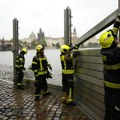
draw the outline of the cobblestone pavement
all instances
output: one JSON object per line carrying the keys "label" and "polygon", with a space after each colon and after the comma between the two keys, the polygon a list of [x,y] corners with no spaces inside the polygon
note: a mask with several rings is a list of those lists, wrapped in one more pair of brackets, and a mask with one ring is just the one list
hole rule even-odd
{"label": "cobblestone pavement", "polygon": [[0,120],[80,120],[80,115],[81,117],[82,113],[76,106],[70,106],[62,105],[59,100],[60,96],[61,95],[54,93],[57,91],[52,92],[52,95],[46,96],[42,96],[42,99],[39,101],[34,101],[34,91],[33,89],[17,90],[12,83],[0,80]]}

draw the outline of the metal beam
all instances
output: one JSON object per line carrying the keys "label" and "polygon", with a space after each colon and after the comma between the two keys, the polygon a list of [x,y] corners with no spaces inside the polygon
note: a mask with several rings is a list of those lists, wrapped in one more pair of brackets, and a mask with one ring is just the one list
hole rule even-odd
{"label": "metal beam", "polygon": [[120,0],[118,0],[118,8],[120,8]]}
{"label": "metal beam", "polygon": [[94,27],[91,29],[77,40],[75,44],[80,45],[91,38],[92,37],[99,33],[114,23],[116,16],[117,13],[119,9],[115,10],[114,12],[104,19]]}
{"label": "metal beam", "polygon": [[15,68],[17,53],[18,55],[18,22],[17,18],[14,18],[13,23],[13,79],[15,86],[17,82],[17,77]]}
{"label": "metal beam", "polygon": [[68,6],[64,11],[64,44],[72,44],[71,37],[71,25],[72,27],[71,22],[71,10]]}

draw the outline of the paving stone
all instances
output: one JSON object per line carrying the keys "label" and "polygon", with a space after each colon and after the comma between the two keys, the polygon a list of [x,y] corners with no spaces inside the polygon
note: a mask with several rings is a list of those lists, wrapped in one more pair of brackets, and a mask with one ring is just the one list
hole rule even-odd
{"label": "paving stone", "polygon": [[0,119],[4,118],[4,115],[0,115]]}
{"label": "paving stone", "polygon": [[8,120],[10,118],[5,116],[5,117],[1,119],[6,120]]}
{"label": "paving stone", "polygon": [[34,101],[34,89],[31,90],[29,87],[29,89],[21,90],[17,90],[12,83],[7,82],[3,81],[0,80],[0,101],[0,120],[79,120],[80,116],[80,115],[84,114],[76,107],[72,107],[64,105],[62,105],[59,99],[60,99],[60,96],[56,90],[54,91],[53,91],[52,95],[45,96],[41,96],[42,99],[39,101]]}

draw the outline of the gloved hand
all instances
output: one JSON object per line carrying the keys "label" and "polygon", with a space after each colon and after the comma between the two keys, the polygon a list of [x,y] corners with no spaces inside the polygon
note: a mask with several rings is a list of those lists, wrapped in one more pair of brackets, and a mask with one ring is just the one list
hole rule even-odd
{"label": "gloved hand", "polygon": [[52,71],[52,68],[50,64],[48,64],[49,69]]}
{"label": "gloved hand", "polygon": [[77,51],[78,50],[80,45],[79,44],[75,44],[74,48],[72,49],[75,51]]}
{"label": "gloved hand", "polygon": [[120,22],[120,10],[117,14],[116,19],[117,22]]}
{"label": "gloved hand", "polygon": [[78,50],[75,50],[73,53],[73,58],[75,58],[79,56],[80,54]]}
{"label": "gloved hand", "polygon": [[77,45],[75,45],[74,50],[78,50],[79,46]]}
{"label": "gloved hand", "polygon": [[71,47],[72,45],[72,43],[69,43],[68,46]]}
{"label": "gloved hand", "polygon": [[48,71],[46,75],[47,80],[48,78],[52,78],[52,74]]}

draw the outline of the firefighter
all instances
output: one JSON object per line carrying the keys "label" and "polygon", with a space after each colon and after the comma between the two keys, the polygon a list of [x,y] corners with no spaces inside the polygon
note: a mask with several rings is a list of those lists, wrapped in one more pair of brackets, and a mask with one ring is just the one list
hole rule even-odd
{"label": "firefighter", "polygon": [[104,78],[104,88],[105,92],[104,96],[105,106],[105,115],[104,120],[120,120],[120,45],[118,40],[117,37],[118,32],[120,24],[120,15],[118,14],[116,18],[115,23],[114,22],[113,28],[101,34],[100,38],[99,39],[100,44],[102,48],[101,49],[101,54],[104,66],[103,72]]}
{"label": "firefighter", "polygon": [[71,54],[70,51],[70,47],[67,45],[62,45],[60,50],[61,52],[60,57],[62,69],[62,93],[61,102],[68,105],[75,105],[75,103],[73,101],[73,96],[74,86],[73,75],[75,70],[74,69],[74,65],[73,61],[75,57],[76,59],[77,55],[75,54]]}
{"label": "firefighter", "polygon": [[25,48],[23,48],[17,56],[16,59],[16,63],[15,67],[17,76],[17,88],[20,89],[24,89],[24,86],[22,82],[23,81],[25,66],[24,68],[25,63],[25,59],[24,55],[27,53],[27,49]]}
{"label": "firefighter", "polygon": [[48,87],[47,80],[45,79],[50,78],[52,78],[52,74],[50,73],[48,69],[52,70],[52,68],[50,64],[49,65],[46,57],[44,54],[44,47],[41,45],[37,45],[36,48],[36,56],[33,57],[32,64],[32,69],[34,73],[35,77],[35,88],[36,86],[35,95],[35,100],[39,100],[41,99],[40,97],[41,91],[43,95],[50,95],[51,93],[52,92],[48,92]]}

